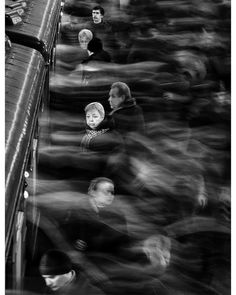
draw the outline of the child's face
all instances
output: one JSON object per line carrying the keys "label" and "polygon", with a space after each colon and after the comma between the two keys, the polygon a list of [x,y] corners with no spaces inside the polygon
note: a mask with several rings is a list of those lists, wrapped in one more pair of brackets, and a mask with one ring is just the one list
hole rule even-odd
{"label": "child's face", "polygon": [[99,110],[94,109],[90,109],[92,110],[87,111],[86,116],[86,122],[88,126],[92,129],[95,129],[103,120],[103,118],[98,111]]}

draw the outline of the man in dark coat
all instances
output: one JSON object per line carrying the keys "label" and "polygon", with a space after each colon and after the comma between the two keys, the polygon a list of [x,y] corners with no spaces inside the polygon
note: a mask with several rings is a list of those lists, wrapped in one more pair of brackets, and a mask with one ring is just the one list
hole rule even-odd
{"label": "man in dark coat", "polygon": [[116,82],[111,85],[111,88],[109,94],[109,100],[110,106],[112,110],[109,115],[110,121],[112,127],[123,135],[124,135],[128,132],[138,132],[143,133],[145,128],[144,124],[144,120],[143,113],[141,107],[136,104],[136,101],[131,95],[130,89],[126,83],[120,82]]}
{"label": "man in dark coat", "polygon": [[86,254],[93,253],[100,253],[102,252],[107,254],[116,255],[121,252],[121,248],[125,247],[128,240],[127,226],[125,217],[122,214],[117,207],[112,204],[114,200],[114,184],[111,179],[103,177],[98,177],[91,181],[88,191],[89,197],[81,201],[81,206],[80,210],[72,213],[69,223],[66,225],[65,232],[77,250],[82,251],[86,251]]}
{"label": "man in dark coat", "polygon": [[53,249],[48,251],[42,256],[39,267],[40,272],[45,281],[47,288],[45,294],[70,295],[80,294],[81,295],[100,295],[105,294],[100,290],[91,284],[87,278],[82,273],[75,270],[69,257],[63,252],[59,250]]}
{"label": "man in dark coat", "polygon": [[80,202],[79,207],[72,211],[68,220],[62,229],[66,236],[68,241],[76,251],[77,255],[81,254],[85,261],[85,271],[94,283],[100,288],[109,294],[114,291],[106,271],[107,265],[115,264],[112,261],[125,257],[127,248],[130,242],[127,230],[127,225],[125,216],[122,213],[114,204],[114,184],[111,179],[103,177],[99,177],[92,180],[89,186],[88,193],[89,197],[81,199]]}

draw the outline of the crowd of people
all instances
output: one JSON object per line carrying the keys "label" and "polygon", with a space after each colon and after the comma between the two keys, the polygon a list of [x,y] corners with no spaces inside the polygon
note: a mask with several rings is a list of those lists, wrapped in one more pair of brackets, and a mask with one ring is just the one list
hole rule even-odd
{"label": "crowd of people", "polygon": [[[59,42],[56,53],[57,61],[55,72],[51,74],[51,89],[50,116],[51,122],[50,145],[41,145],[39,152],[39,172],[37,208],[40,212],[39,235],[43,242],[38,245],[28,272],[30,278],[33,272],[41,280],[42,292],[46,286],[45,294],[126,294],[165,295],[230,294],[230,210],[231,206],[230,189],[230,33],[229,18],[230,4],[226,1],[170,1],[150,0],[145,3],[139,0],[121,1],[68,1],[64,6]],[[28,242],[28,249],[30,258],[32,241]],[[27,207],[35,206],[29,198]],[[34,223],[34,218],[29,214],[29,222]]]}

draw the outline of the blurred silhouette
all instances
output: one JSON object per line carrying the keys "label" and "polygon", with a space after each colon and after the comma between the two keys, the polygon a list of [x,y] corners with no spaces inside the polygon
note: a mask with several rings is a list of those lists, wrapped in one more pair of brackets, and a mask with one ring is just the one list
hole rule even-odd
{"label": "blurred silhouette", "polygon": [[96,38],[94,38],[88,43],[88,47],[87,47],[89,51],[89,58],[84,61],[84,63],[88,63],[91,61],[97,61],[110,62],[111,60],[110,56],[108,52],[103,50],[103,45],[100,39]]}

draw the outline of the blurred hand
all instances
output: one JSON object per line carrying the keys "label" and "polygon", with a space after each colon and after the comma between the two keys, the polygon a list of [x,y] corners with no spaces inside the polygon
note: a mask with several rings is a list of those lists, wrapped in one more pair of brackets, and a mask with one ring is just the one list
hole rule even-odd
{"label": "blurred hand", "polygon": [[80,251],[85,251],[87,247],[87,243],[85,241],[78,239],[74,244],[75,248]]}
{"label": "blurred hand", "polygon": [[170,92],[166,92],[163,94],[163,98],[167,100],[173,100],[174,98],[174,93]]}
{"label": "blurred hand", "polygon": [[205,194],[199,194],[198,199],[198,203],[201,207],[205,207],[207,205],[208,199]]}

